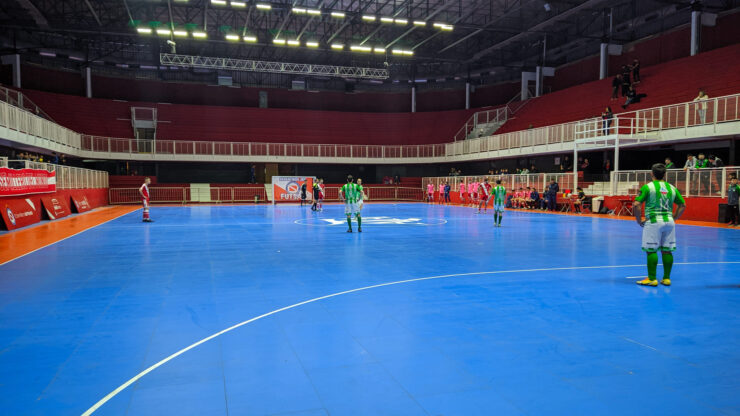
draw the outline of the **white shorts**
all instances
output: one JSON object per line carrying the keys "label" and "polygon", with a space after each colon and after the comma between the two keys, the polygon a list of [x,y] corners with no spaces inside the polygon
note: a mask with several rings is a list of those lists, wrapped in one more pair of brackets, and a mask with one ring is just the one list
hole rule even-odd
{"label": "white shorts", "polygon": [[360,203],[345,203],[345,215],[354,215],[359,213],[361,208]]}
{"label": "white shorts", "polygon": [[497,212],[504,212],[504,204],[501,203],[497,204],[495,202],[494,207],[494,211]]}
{"label": "white shorts", "polygon": [[676,247],[675,224],[673,221],[667,222],[660,222],[652,223],[648,221],[644,224],[642,238],[642,249],[647,252],[668,251],[675,251]]}

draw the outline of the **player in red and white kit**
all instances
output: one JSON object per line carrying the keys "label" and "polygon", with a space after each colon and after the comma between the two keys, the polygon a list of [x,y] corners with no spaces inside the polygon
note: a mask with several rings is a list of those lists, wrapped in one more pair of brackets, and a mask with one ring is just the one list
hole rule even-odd
{"label": "player in red and white kit", "polygon": [[146,177],[143,185],[139,188],[139,192],[141,196],[142,200],[143,208],[143,222],[154,222],[150,219],[149,212],[150,194],[148,186],[151,182],[151,178]]}
{"label": "player in red and white kit", "polygon": [[325,186],[323,180],[324,179],[319,179],[319,195],[317,207],[318,211],[323,211],[323,201],[325,197]]}
{"label": "player in red and white kit", "polygon": [[486,178],[483,183],[479,183],[478,196],[479,196],[478,213],[479,215],[481,212],[481,208],[484,207],[484,210],[487,210],[487,203],[489,198],[490,192],[490,186],[488,183],[488,179]]}

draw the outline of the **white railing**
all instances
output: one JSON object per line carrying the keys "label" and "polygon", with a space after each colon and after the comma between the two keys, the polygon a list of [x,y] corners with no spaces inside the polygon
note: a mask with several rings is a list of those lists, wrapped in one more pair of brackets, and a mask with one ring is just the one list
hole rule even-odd
{"label": "white railing", "polygon": [[[356,159],[361,161],[387,159],[442,159],[465,155],[492,157],[488,152],[517,149],[532,154],[544,151],[565,151],[563,144],[578,141],[600,143],[606,149],[614,144],[608,141],[617,137],[625,144],[638,144],[645,140],[660,140],[660,131],[714,125],[740,120],[740,93],[699,102],[691,102],[623,113],[615,115],[610,129],[605,130],[603,120],[595,118],[472,139],[440,144],[418,145],[374,145],[279,143],[212,141],[161,140],[153,141],[81,135],[19,108],[0,101],[0,126],[38,138],[28,144],[55,150],[55,144],[66,146],[64,152],[88,157],[89,152],[112,155],[170,155],[243,157],[248,156],[338,158]],[[504,117],[508,110],[497,109],[479,113],[478,123]]]}
{"label": "white railing", "polygon": [[460,141],[468,139],[471,133],[473,133],[480,125],[496,124],[501,125],[507,121],[509,110],[508,106],[505,107],[482,111],[474,113],[466,122],[464,126],[454,135],[453,140],[456,141]]}
{"label": "white railing", "polygon": [[57,189],[89,189],[108,188],[109,184],[108,172],[82,168],[39,162],[24,160],[9,160],[5,159],[6,166],[12,169],[35,169],[46,170],[50,172],[56,172],[56,185]]}
{"label": "white railing", "polygon": [[[678,170],[671,169],[666,172],[665,180],[676,187],[684,197],[712,197],[725,198],[728,183],[732,175],[740,175],[740,167],[726,167],[724,168],[710,168],[706,169]],[[622,171],[614,173],[613,179],[616,182],[614,195],[637,195],[641,187],[652,180],[651,171]]]}
{"label": "white railing", "polygon": [[8,167],[8,158],[6,157],[0,157],[0,167]]}
{"label": "white railing", "polygon": [[[186,187],[167,187],[151,186],[150,191],[150,203],[173,203],[177,204],[200,203],[243,203],[247,202],[262,203],[267,201],[267,195],[264,187],[214,187],[201,189]],[[422,201],[423,193],[420,188],[394,187],[369,187],[364,189],[369,201]],[[109,199],[111,204],[137,204],[142,203],[138,188],[109,188]],[[325,187],[325,200],[331,202],[339,201],[339,187]]]}
{"label": "white railing", "polygon": [[468,185],[474,183],[482,183],[484,179],[488,179],[489,183],[494,187],[497,180],[501,180],[502,184],[508,192],[515,189],[531,187],[541,193],[553,179],[557,182],[561,191],[569,190],[573,191],[575,184],[573,173],[536,173],[534,174],[516,174],[494,175],[464,176],[432,177],[426,177],[422,178],[422,188],[426,193],[426,188],[429,183],[433,184],[435,191],[438,191],[440,184],[449,184],[451,188],[451,193],[458,193],[460,188],[460,184]]}
{"label": "white railing", "polygon": [[13,106],[18,107],[29,112],[40,116],[48,120],[55,121],[30,99],[19,91],[0,86],[0,101],[7,103]]}

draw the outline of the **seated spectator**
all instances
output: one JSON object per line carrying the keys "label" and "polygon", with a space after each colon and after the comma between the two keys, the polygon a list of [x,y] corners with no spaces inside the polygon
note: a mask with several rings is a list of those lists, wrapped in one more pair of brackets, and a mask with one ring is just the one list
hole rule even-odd
{"label": "seated spectator", "polygon": [[638,94],[635,90],[633,86],[630,86],[627,95],[627,99],[624,105],[622,105],[622,108],[625,109],[631,104],[638,103],[644,98],[647,97],[647,94]]}
{"label": "seated spectator", "polygon": [[541,200],[539,194],[536,190],[537,189],[533,187],[531,188],[530,199],[530,208],[532,209],[536,209],[540,208],[541,202]]}
{"label": "seated spectator", "polygon": [[577,193],[576,198],[574,201],[575,212],[579,213],[583,213],[582,208],[586,205],[587,201],[587,198],[581,187],[577,187]]}

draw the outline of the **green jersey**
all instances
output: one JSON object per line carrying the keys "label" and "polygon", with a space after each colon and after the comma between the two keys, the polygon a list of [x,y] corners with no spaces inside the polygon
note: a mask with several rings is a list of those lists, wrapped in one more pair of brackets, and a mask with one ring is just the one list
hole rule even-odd
{"label": "green jersey", "polygon": [[498,204],[503,205],[505,202],[506,194],[506,190],[503,186],[499,185],[496,185],[492,190],[492,194],[494,198],[494,204]]}
{"label": "green jersey", "polygon": [[701,159],[701,160],[697,158],[695,167],[698,169],[707,168],[708,166],[708,160],[706,159]]}
{"label": "green jersey", "polygon": [[356,203],[363,197],[359,194],[362,192],[362,186],[358,185],[355,183],[348,183],[343,185],[341,189],[345,199],[345,203],[349,204],[352,203]]}
{"label": "green jersey", "polygon": [[644,202],[645,208],[645,217],[651,223],[673,221],[673,204],[685,205],[685,202],[679,191],[672,185],[664,181],[653,181],[643,186],[640,191],[640,195],[634,199],[638,202]]}

